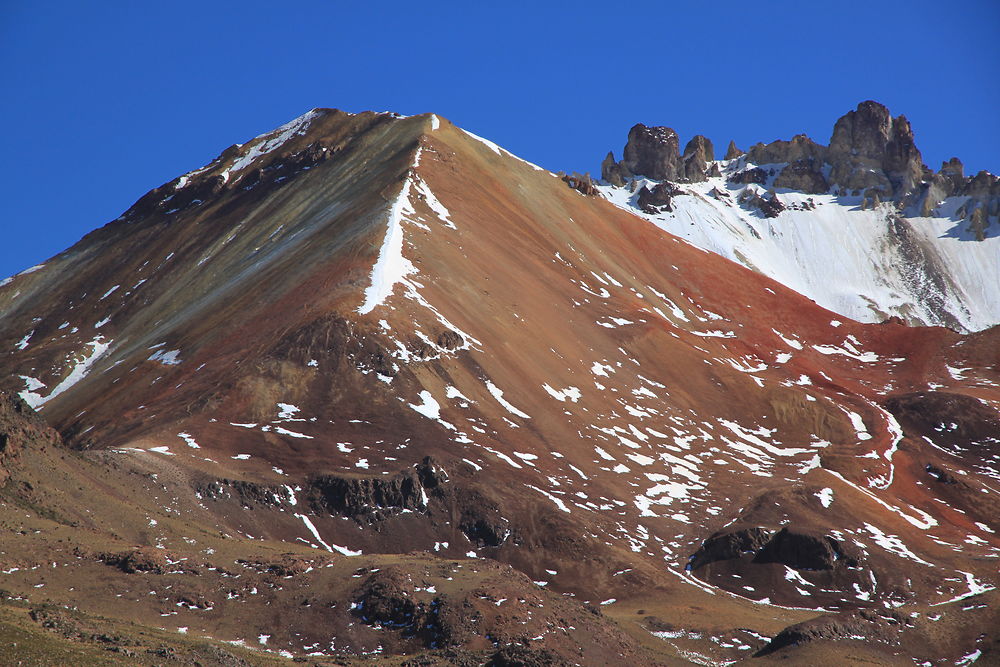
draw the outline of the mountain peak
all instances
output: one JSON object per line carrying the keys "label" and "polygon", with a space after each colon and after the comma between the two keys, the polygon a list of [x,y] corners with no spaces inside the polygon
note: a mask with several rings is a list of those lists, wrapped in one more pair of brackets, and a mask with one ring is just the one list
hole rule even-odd
{"label": "mountain peak", "polygon": [[[473,664],[579,663],[652,665],[688,660],[730,664],[757,652],[856,658],[859,636],[873,663],[893,661],[904,644],[921,659],[959,659],[995,619],[997,492],[994,488],[1000,382],[994,362],[999,327],[972,335],[903,323],[928,303],[963,323],[951,287],[997,263],[993,237],[936,244],[941,216],[908,220],[894,206],[842,193],[808,194],[775,185],[787,169],[828,171],[821,148],[806,137],[752,149],[798,155],[791,164],[755,164],[748,153],[717,162],[710,141],[695,136],[680,153],[676,131],[635,125],[622,162],[604,160],[622,185],[596,185],[586,176],[559,177],[437,117],[313,110],[143,197],[125,216],[49,261],[0,284],[0,393],[21,394],[60,435],[25,421],[21,402],[0,416],[0,474],[9,475],[0,520],[20,529],[5,547],[5,590],[32,603],[43,626],[60,607],[119,629],[138,624],[167,646],[169,632],[196,629],[185,641],[246,641],[301,659],[441,660]],[[805,292],[819,284],[838,308],[872,308],[886,322],[865,324],[813,302]],[[914,280],[864,272],[881,259]],[[943,261],[961,243],[962,262]]]}

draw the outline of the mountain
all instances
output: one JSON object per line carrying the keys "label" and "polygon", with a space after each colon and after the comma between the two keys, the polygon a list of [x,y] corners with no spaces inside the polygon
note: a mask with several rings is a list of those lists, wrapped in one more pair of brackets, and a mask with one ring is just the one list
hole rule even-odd
{"label": "mountain", "polygon": [[715,160],[712,142],[698,134],[689,141],[681,155],[676,131],[666,127],[633,126],[620,163],[611,152],[602,163],[603,195],[611,201],[700,247],[767,275],[837,313],[867,323],[898,317],[912,324],[945,326],[963,332],[983,330],[1000,322],[1000,261],[1000,178],[984,171],[966,178],[961,161],[953,157],[935,173],[924,165],[906,117],[892,117],[885,106],[868,100],[838,120],[827,147],[803,135],[754,146],[744,153],[731,143],[723,160]]}
{"label": "mountain", "polygon": [[[700,206],[741,229],[803,225],[809,213],[822,231],[838,220],[875,220],[846,195],[813,193],[815,210],[789,192],[764,193],[724,178],[753,168],[747,156],[711,163],[708,143],[692,142],[705,180],[667,158],[653,173],[640,140],[631,140],[615,186],[552,174],[432,114],[410,117],[316,109],[147,194],[121,216],[62,253],[0,285],[3,504],[4,633],[46,648],[130,664],[196,659],[202,664],[361,663],[375,656],[391,664],[709,664],[793,662],[903,664],[996,657],[1000,512],[1000,327],[967,333],[942,327],[909,326],[900,318],[866,324],[831,311],[769,275],[762,261],[751,270],[672,233],[664,197],[710,238],[727,238]],[[908,163],[887,176],[886,200],[922,191]],[[969,312],[968,324],[985,321],[975,301],[955,299],[916,315]],[[653,154],[674,139],[653,128]],[[766,221],[752,211],[777,209],[776,196],[785,211]],[[995,239],[965,243],[975,258]],[[828,275],[828,292],[849,289]]]}

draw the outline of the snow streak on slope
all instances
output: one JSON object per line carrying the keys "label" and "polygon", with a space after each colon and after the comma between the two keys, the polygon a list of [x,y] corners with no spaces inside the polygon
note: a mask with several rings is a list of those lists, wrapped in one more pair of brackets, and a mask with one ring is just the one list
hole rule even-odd
{"label": "snow streak on slope", "polygon": [[407,180],[388,212],[387,228],[377,261],[372,270],[370,286],[366,289],[364,302],[358,309],[359,314],[368,314],[378,305],[382,304],[392,292],[394,286],[415,270],[412,264],[402,254],[403,241],[402,218],[404,212],[412,212],[409,202],[409,196],[411,181]]}
{"label": "snow streak on slope", "polygon": [[[724,175],[700,183],[679,185],[684,194],[673,197],[672,210],[649,214],[638,209],[637,194],[644,184],[651,187],[657,182],[638,178],[632,187],[599,186],[600,191],[610,201],[705,250],[713,252],[770,277],[808,297],[828,309],[861,322],[878,322],[895,315],[911,322],[978,331],[1000,323],[1000,301],[991,287],[1000,283],[1000,237],[994,236],[977,243],[963,230],[965,224],[948,217],[966,198],[950,198],[938,210],[942,217],[902,218],[890,203],[863,210],[860,197],[779,190],[778,197],[787,208],[774,218],[763,217],[756,209],[740,203],[741,195],[767,192],[764,186],[727,183]],[[734,161],[719,163],[724,173],[746,165]]]}

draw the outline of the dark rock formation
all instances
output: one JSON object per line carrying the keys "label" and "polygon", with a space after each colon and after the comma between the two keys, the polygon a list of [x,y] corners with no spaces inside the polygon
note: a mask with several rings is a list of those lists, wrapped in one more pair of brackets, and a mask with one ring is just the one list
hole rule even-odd
{"label": "dark rock formation", "polygon": [[765,218],[773,218],[778,216],[782,211],[786,210],[786,206],[778,197],[774,191],[769,191],[763,195],[758,194],[753,191],[748,189],[742,193],[739,200],[742,205],[758,210]]}
{"label": "dark rock formation", "polygon": [[307,498],[314,510],[341,515],[361,521],[375,521],[401,510],[426,510],[426,496],[423,479],[435,487],[447,478],[433,461],[428,458],[414,468],[403,471],[392,477],[348,477],[325,475],[314,478],[309,487]]}
{"label": "dark rock formation", "polygon": [[639,190],[637,201],[637,206],[646,213],[655,214],[663,211],[672,212],[672,198],[682,192],[672,184],[668,182],[664,182],[656,185],[651,189],[644,186]]}
{"label": "dark rock formation", "polygon": [[485,667],[561,667],[573,664],[559,658],[552,652],[546,649],[517,645],[509,645],[501,648],[485,663]]}
{"label": "dark rock formation", "polygon": [[368,575],[355,596],[355,612],[365,623],[399,627],[411,626],[418,627],[424,624],[425,609],[423,604],[419,604],[411,598],[414,587],[411,575],[400,567],[390,566]]}
{"label": "dark rock formation", "polygon": [[798,570],[831,570],[838,566],[857,567],[862,559],[852,547],[830,537],[786,527],[776,532],[757,526],[714,533],[689,560],[689,569],[696,570],[713,562],[734,559],[747,555],[753,564],[779,563]]}
{"label": "dark rock formation", "polygon": [[899,631],[912,624],[907,618],[894,611],[859,610],[850,613],[826,614],[785,628],[757,653],[757,657],[764,656],[788,646],[797,645],[819,640],[834,640],[855,639],[893,643],[897,640]]}
{"label": "dark rock formation", "polygon": [[886,106],[872,101],[860,103],[856,110],[849,112],[839,119],[835,125],[826,158],[832,167],[830,182],[848,190],[881,189],[887,197],[903,198],[914,192],[921,183],[924,168],[919,151],[916,147],[909,122],[902,116],[892,119]]}
{"label": "dark rock formation", "polygon": [[757,164],[787,163],[802,160],[810,160],[820,164],[826,158],[826,148],[816,143],[803,133],[795,136],[789,141],[779,140],[766,144],[758,143],[751,147],[747,153],[747,161]]}
{"label": "dark rock formation", "polygon": [[443,349],[452,350],[459,348],[464,344],[464,339],[460,334],[452,330],[446,330],[438,335],[435,342],[436,342],[437,346]]}
{"label": "dark rock formation", "polygon": [[745,154],[745,153],[736,146],[735,142],[731,140],[728,145],[726,153],[724,157],[725,160],[730,160],[738,158]]}
{"label": "dark rock formation", "polygon": [[827,192],[829,188],[828,184],[822,173],[822,163],[814,158],[806,158],[791,162],[781,171],[774,184],[775,188],[787,188],[810,194],[818,194]]}
{"label": "dark rock formation", "polygon": [[[837,120],[828,147],[817,143],[804,134],[798,134],[791,139],[755,144],[745,154],[730,140],[725,156],[728,161],[745,156],[747,167],[726,177],[733,184],[766,183],[775,170],[764,171],[759,165],[787,164],[774,181],[774,186],[811,194],[834,193],[863,197],[863,209],[877,206],[879,202],[892,202],[908,215],[932,216],[944,199],[953,196],[970,197],[954,214],[955,218],[969,221],[962,229],[978,240],[986,239],[992,226],[1000,224],[1000,178],[984,171],[965,179],[963,164],[953,157],[935,174],[923,164],[910,123],[904,116],[892,117],[885,106],[869,99]],[[700,182],[721,175],[711,142],[700,134],[693,137],[679,155],[677,133],[669,127],[648,127],[639,123],[630,130],[623,161],[617,163],[610,152],[602,163],[602,180],[623,187],[634,174],[657,180]],[[646,212],[655,212],[657,206],[670,206],[667,202],[655,203],[647,193],[642,200]],[[764,199],[754,203],[771,218],[775,213]],[[570,185],[582,184],[581,191],[588,191],[587,182],[573,180]]]}
{"label": "dark rock formation", "polygon": [[190,568],[170,564],[170,553],[150,547],[141,547],[129,551],[118,553],[104,553],[97,555],[99,560],[128,574],[142,573],[157,574],[184,572],[197,573],[197,571]]}
{"label": "dark rock formation", "polygon": [[727,179],[728,182],[736,184],[748,184],[750,183],[765,184],[768,177],[767,172],[757,166],[732,173]]}
{"label": "dark rock formation", "polygon": [[708,179],[705,172],[707,164],[714,161],[714,148],[712,142],[702,135],[696,135],[687,143],[682,156],[682,160],[685,178],[692,182],[702,182]]}
{"label": "dark rock formation", "polygon": [[750,527],[746,528],[715,533],[705,541],[699,549],[691,558],[688,565],[689,569],[696,569],[713,562],[737,558],[746,553],[757,553],[771,538],[773,532],[761,527]]}
{"label": "dark rock formation", "polygon": [[859,558],[847,547],[831,537],[798,531],[785,527],[773,536],[757,553],[754,558],[754,563],[780,563],[799,570],[829,570],[834,568],[841,559],[847,567],[857,567]]}
{"label": "dark rock formation", "polygon": [[613,185],[619,187],[624,186],[629,174],[622,165],[615,161],[613,152],[609,151],[601,165],[601,179]]}
{"label": "dark rock formation", "polygon": [[668,127],[648,127],[642,124],[637,124],[631,128],[624,151],[622,164],[631,174],[642,175],[655,180],[678,180],[682,175],[678,136],[674,130]]}

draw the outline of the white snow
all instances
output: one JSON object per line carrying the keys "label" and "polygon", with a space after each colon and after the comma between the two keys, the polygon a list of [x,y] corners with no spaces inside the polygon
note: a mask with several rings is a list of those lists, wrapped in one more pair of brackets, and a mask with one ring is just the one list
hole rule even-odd
{"label": "white snow", "polygon": [[824,508],[829,508],[833,501],[834,492],[831,488],[828,487],[823,489],[814,495],[819,499]]}
{"label": "white snow", "polygon": [[300,519],[316,539],[327,551],[340,553],[345,556],[358,556],[362,554],[361,550],[354,551],[344,547],[336,545],[330,545],[323,540],[319,532],[309,518],[303,514],[295,514],[293,515]]}
{"label": "white snow", "polygon": [[419,404],[409,404],[409,407],[428,418],[437,420],[440,415],[440,406],[429,391],[423,389],[419,394],[422,402]]}
{"label": "white snow", "polygon": [[195,441],[194,437],[187,433],[183,432],[178,433],[178,437],[184,440],[187,445],[192,448],[196,449],[200,448],[199,444]]}
{"label": "white snow", "polygon": [[105,354],[110,347],[113,341],[105,340],[101,335],[86,344],[91,347],[89,354],[85,353],[82,359],[76,359],[75,363],[69,374],[57,385],[53,389],[47,396],[43,397],[35,393],[30,389],[20,392],[20,397],[33,408],[40,410],[45,404],[71,388],[88,374],[93,364]]}
{"label": "white snow", "polygon": [[502,148],[493,142],[472,133],[466,130],[462,129],[465,134],[477,141],[483,144],[498,155],[505,155],[514,158],[538,171],[548,172],[545,169],[524,159],[517,156]]}
{"label": "white snow", "polygon": [[[243,156],[236,159],[221,175],[224,181],[228,182],[233,174],[237,174],[244,169],[252,164],[257,158],[278,148],[297,134],[304,133],[314,118],[320,115],[319,111],[314,109],[272,131],[258,137],[248,143],[258,142]],[[177,187],[183,187],[180,183]]]}
{"label": "white snow", "polygon": [[147,358],[148,361],[157,361],[165,365],[177,365],[181,363],[181,359],[179,358],[180,350],[171,350],[169,351],[159,350]]}
{"label": "white snow", "polygon": [[280,402],[276,404],[279,410],[278,419],[293,419],[296,413],[300,412],[300,408],[292,404],[284,403]]}
{"label": "white snow", "polygon": [[[673,198],[673,211],[647,215],[636,207],[636,194],[627,187],[598,186],[606,199],[700,248],[722,256],[772,278],[842,316],[865,322],[877,322],[892,314],[929,324],[947,324],[931,304],[939,300],[964,329],[979,330],[1000,323],[1000,302],[993,288],[1000,283],[1000,236],[994,234],[981,241],[974,241],[966,230],[968,222],[950,217],[964,198],[954,196],[941,206],[937,217],[916,217],[899,220],[891,205],[861,211],[860,198],[779,190],[778,196],[788,208],[775,218],[765,218],[737,201],[744,191],[762,191],[762,186],[727,184],[724,174],[706,182],[680,185],[685,194]],[[900,241],[905,236],[947,273],[941,282],[933,280],[925,267],[913,263],[912,249]],[[637,179],[637,186],[656,183],[647,179]],[[716,199],[713,191],[729,194]],[[905,235],[893,228],[905,228]]]}
{"label": "white snow", "polygon": [[554,398],[559,401],[562,402],[569,400],[575,403],[579,400],[582,394],[580,390],[576,387],[571,386],[561,390],[557,390],[546,384],[541,385],[545,391]]}
{"label": "white snow", "polygon": [[23,337],[15,346],[19,350],[23,350],[28,347],[30,338],[34,334],[34,330],[32,330]]}
{"label": "white snow", "polygon": [[307,435],[302,433],[289,430],[280,426],[274,426],[273,431],[278,434],[301,439],[313,439],[313,436]]}
{"label": "white snow", "polygon": [[506,400],[503,397],[504,392],[497,387],[490,381],[486,379],[485,384],[487,388],[496,401],[506,409],[510,413],[525,419],[529,419],[531,416],[518,409]]}
{"label": "white snow", "polygon": [[421,179],[415,177],[414,184],[417,192],[421,195],[428,206],[443,223],[448,227],[453,229],[457,229],[450,217],[451,214],[437,198],[426,183]]}
{"label": "white snow", "polygon": [[530,484],[526,484],[525,486],[543,495],[555,504],[558,509],[567,513],[571,513],[571,511],[562,500],[553,495],[552,494]]}
{"label": "white snow", "polygon": [[412,181],[407,180],[388,212],[387,228],[377,261],[372,270],[371,277],[371,285],[366,289],[364,302],[358,309],[359,314],[369,314],[376,306],[380,305],[390,296],[395,285],[415,270],[411,262],[402,255],[403,239],[402,218],[404,211],[409,210],[409,193]]}
{"label": "white snow", "polygon": [[21,276],[29,274],[35,272],[44,268],[45,264],[41,264],[35,265],[24,270],[15,275],[17,276]]}

